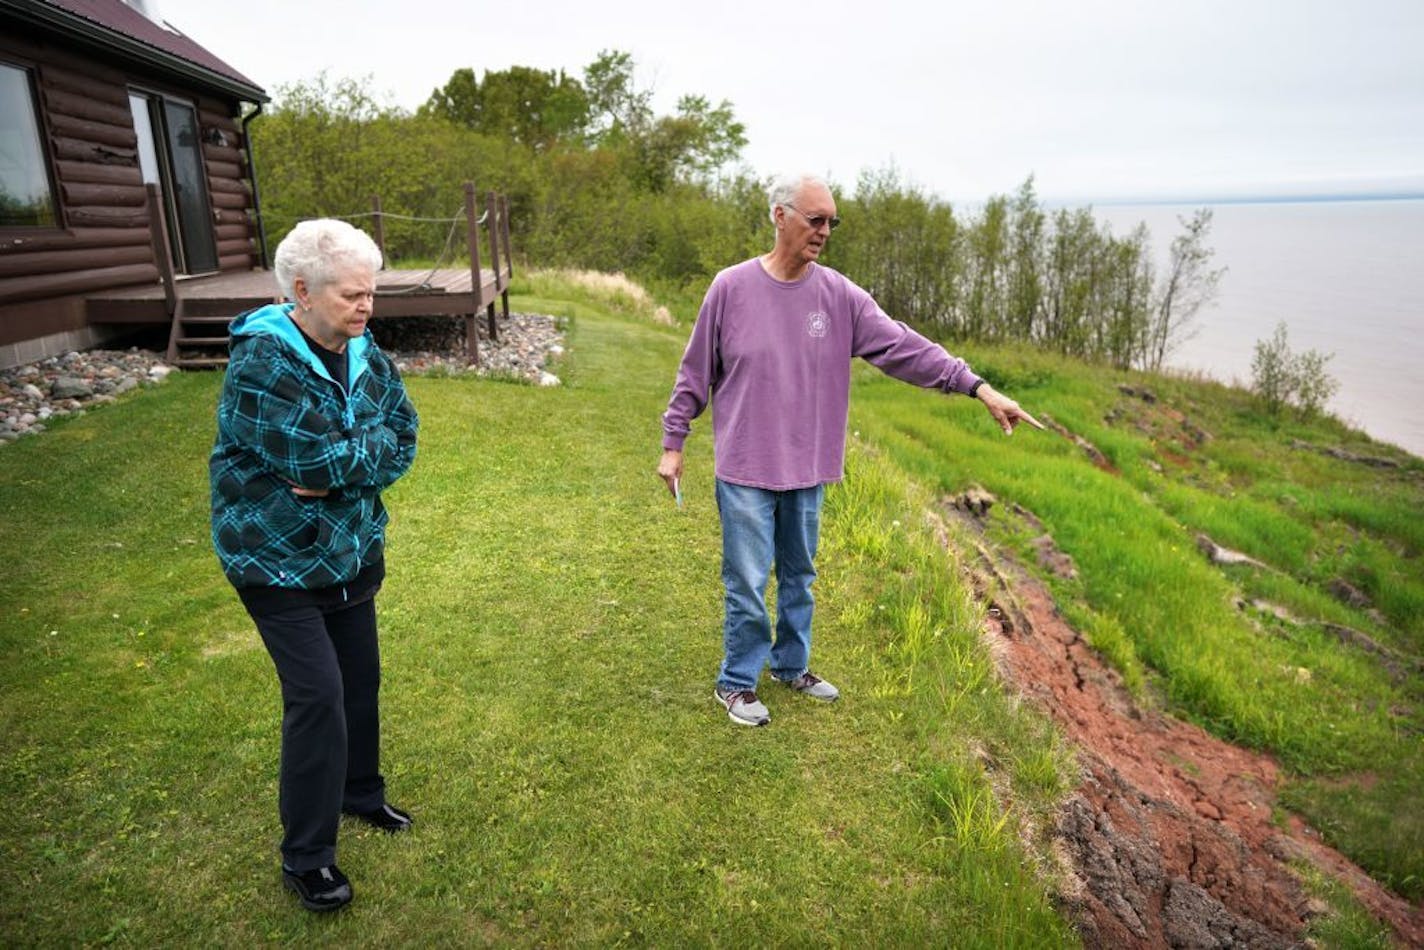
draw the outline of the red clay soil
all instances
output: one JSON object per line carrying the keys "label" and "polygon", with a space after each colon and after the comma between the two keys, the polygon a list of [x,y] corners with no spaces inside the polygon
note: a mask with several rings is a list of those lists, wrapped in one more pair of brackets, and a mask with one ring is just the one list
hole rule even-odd
{"label": "red clay soil", "polygon": [[[989,608],[985,632],[1005,678],[1049,712],[1079,749],[1085,778],[1061,811],[1055,831],[1071,860],[1076,883],[1066,898],[1086,945],[1146,947],[1300,947],[1308,921],[1325,907],[1309,898],[1286,862],[1303,857],[1349,886],[1370,912],[1390,925],[1401,943],[1424,948],[1424,912],[1386,890],[1296,820],[1283,830],[1271,821],[1280,774],[1271,759],[1233,746],[1192,725],[1138,705],[1104,661],[1059,614],[1046,588],[1015,564],[980,545],[976,581]],[[972,525],[974,518],[949,508]]]}

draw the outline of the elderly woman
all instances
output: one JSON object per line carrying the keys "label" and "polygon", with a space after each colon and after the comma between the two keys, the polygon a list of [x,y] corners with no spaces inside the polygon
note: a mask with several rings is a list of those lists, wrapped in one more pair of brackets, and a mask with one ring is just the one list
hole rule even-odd
{"label": "elderly woman", "polygon": [[335,910],[351,901],[351,885],[335,864],[337,831],[342,812],[391,833],[410,828],[411,816],[387,803],[379,762],[379,655],[374,599],[384,577],[384,528],[388,519],[380,493],[408,470],[416,454],[417,416],[396,369],[367,331],[381,253],[365,234],[339,220],[301,222],[276,249],[276,280],[289,303],[268,305],[241,315],[231,324],[231,354],[217,412],[218,434],[210,462],[213,542],[224,571],[246,607],[276,667],[283,699],[279,797],[283,881],[311,911]]}

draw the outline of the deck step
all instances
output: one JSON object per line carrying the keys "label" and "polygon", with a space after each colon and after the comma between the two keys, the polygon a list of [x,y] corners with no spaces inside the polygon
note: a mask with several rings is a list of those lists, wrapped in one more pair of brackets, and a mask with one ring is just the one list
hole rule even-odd
{"label": "deck step", "polygon": [[190,301],[180,298],[171,319],[167,357],[176,367],[190,369],[221,368],[227,366],[230,341],[228,326],[232,318],[230,312],[220,315],[201,312],[193,313]]}

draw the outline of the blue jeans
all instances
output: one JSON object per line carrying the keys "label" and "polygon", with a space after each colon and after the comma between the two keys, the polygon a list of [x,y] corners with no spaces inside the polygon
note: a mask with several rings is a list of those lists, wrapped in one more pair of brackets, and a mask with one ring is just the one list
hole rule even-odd
{"label": "blue jeans", "polygon": [[[716,480],[716,496],[721,520],[723,548],[722,575],[725,590],[724,657],[717,684],[725,689],[754,689],[764,666],[770,661],[772,676],[789,681],[808,671],[814,599],[810,588],[816,576],[814,565],[824,487],[776,491],[738,485]],[[776,637],[773,645],[765,592],[774,561],[778,583]]]}

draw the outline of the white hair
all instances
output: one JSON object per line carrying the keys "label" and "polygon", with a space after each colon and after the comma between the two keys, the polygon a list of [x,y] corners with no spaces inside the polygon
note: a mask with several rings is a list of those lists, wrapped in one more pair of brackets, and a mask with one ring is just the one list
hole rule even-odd
{"label": "white hair", "polygon": [[773,180],[767,191],[770,218],[775,223],[775,212],[777,207],[791,204],[800,190],[808,185],[820,186],[829,189],[827,182],[820,176],[810,173],[800,173],[781,176]]}
{"label": "white hair", "polygon": [[310,292],[321,289],[353,267],[369,269],[373,274],[382,266],[382,255],[372,239],[365,233],[346,222],[335,219],[314,219],[299,222],[281,242],[275,252],[274,266],[278,287],[287,299],[295,300],[294,286],[296,279],[301,278]]}

